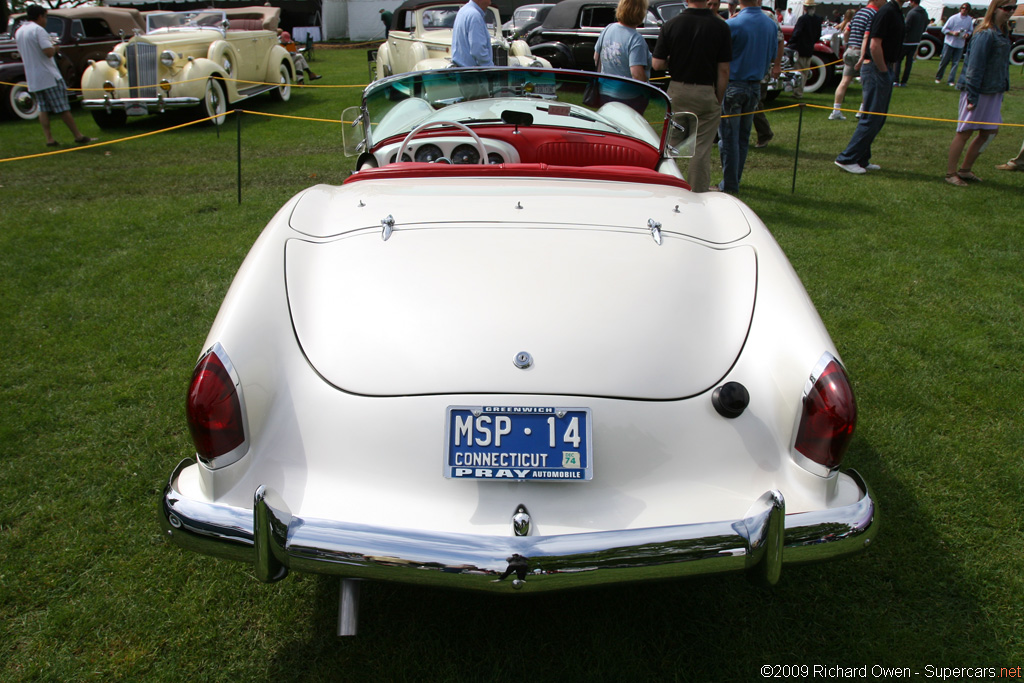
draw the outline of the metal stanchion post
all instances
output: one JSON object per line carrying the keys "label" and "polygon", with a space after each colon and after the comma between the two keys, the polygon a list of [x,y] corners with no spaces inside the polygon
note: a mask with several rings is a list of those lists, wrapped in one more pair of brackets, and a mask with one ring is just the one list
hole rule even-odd
{"label": "metal stanchion post", "polygon": [[237,199],[239,206],[242,202],[242,190],[241,167],[241,131],[242,127],[241,122],[242,119],[241,110],[236,110],[235,113],[236,118],[237,142]]}
{"label": "metal stanchion post", "polygon": [[795,189],[799,154],[802,128],[802,120],[803,112],[806,106],[803,102],[799,106],[798,129],[796,143],[796,149],[794,159],[794,166],[791,193],[795,193]]}

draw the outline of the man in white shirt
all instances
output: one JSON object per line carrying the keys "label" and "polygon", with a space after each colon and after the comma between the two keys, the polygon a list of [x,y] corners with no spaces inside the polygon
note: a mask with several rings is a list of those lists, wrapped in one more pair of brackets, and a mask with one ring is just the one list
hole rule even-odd
{"label": "man in white shirt", "polygon": [[945,37],[938,70],[935,77],[935,83],[940,83],[947,64],[951,64],[948,85],[954,87],[960,61],[966,42],[973,30],[973,19],[970,14],[971,5],[964,3],[957,14],[949,18],[941,30]]}
{"label": "man in white shirt", "polygon": [[65,84],[53,58],[58,50],[46,30],[47,9],[33,4],[26,9],[27,20],[17,30],[15,37],[25,70],[28,89],[39,105],[39,119],[48,147],[56,147],[60,144],[51,136],[50,115],[55,113],[66,124],[78,144],[88,144],[97,140],[81,134],[71,113]]}
{"label": "man in white shirt", "polygon": [[491,43],[491,35],[487,28],[485,17],[485,13],[492,4],[491,0],[469,0],[457,13],[452,32],[452,60],[455,65],[462,67],[485,66],[494,66]]}

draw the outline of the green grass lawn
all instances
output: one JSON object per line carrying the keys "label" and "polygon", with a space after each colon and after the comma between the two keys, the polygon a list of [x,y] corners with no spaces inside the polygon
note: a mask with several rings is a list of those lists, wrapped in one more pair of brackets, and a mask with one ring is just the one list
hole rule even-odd
{"label": "green grass lawn", "polygon": [[[875,143],[873,160],[884,170],[856,178],[833,167],[856,123],[827,121],[828,110],[807,108],[803,114],[796,193],[791,192],[799,110],[771,114],[776,137],[765,150],[750,150],[740,196],[762,217],[791,259],[844,357],[857,393],[861,419],[845,464],[863,473],[881,506],[883,528],[870,551],[848,560],[786,569],[777,588],[762,590],[736,576],[509,598],[382,584],[364,585],[359,638],[336,640],[337,580],[297,574],[274,586],[257,583],[251,566],[184,553],[163,540],[155,519],[158,497],[174,464],[192,453],[182,408],[190,372],[231,278],[263,226],[289,197],[315,182],[341,183],[353,166],[341,153],[341,111],[359,100],[359,87],[298,89],[286,105],[259,98],[245,109],[328,121],[242,117],[242,204],[237,201],[235,119],[219,130],[204,125],[53,156],[0,164],[0,680],[300,680],[759,680],[763,664],[909,667],[924,676],[928,667],[1024,665],[1024,279],[1024,174],[992,170],[1019,150],[1024,128],[1006,128],[974,166],[984,183],[960,190],[942,182],[953,124],[919,119],[890,119]],[[931,65],[917,64],[909,87],[894,92],[892,113],[955,120],[957,94],[931,82]],[[365,51],[323,49],[312,66],[328,85],[366,83]],[[37,122],[0,122],[0,160],[46,151]],[[74,110],[83,131],[109,142],[184,122],[181,116],[132,120],[122,131],[99,131],[86,112]],[[1016,69],[1002,110],[1006,122],[1024,123],[1024,76]],[[830,93],[808,95],[807,104],[831,105]],[[67,146],[71,135],[57,122],[54,132]],[[846,103],[855,109],[860,90],[853,86]]]}

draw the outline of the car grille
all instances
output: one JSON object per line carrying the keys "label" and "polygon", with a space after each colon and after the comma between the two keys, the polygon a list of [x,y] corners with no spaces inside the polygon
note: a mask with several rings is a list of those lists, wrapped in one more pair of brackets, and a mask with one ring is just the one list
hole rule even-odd
{"label": "car grille", "polygon": [[129,75],[130,97],[157,97],[157,46],[146,43],[130,43],[127,48],[127,64]]}
{"label": "car grille", "polygon": [[492,45],[492,58],[495,66],[508,66],[508,50],[498,45]]}

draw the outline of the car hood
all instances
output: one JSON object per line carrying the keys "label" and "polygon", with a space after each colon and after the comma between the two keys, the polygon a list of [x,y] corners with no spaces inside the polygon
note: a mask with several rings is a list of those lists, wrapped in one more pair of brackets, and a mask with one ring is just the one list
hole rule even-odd
{"label": "car hood", "polygon": [[[348,393],[381,396],[469,393],[531,393],[664,400],[696,395],[714,387],[733,365],[744,345],[753,310],[757,277],[756,251],[739,239],[750,231],[737,204],[729,197],[707,197],[655,186],[565,181],[557,188],[469,180],[458,183],[419,182],[357,183],[340,188],[315,187],[298,200],[289,218],[292,230],[330,235],[327,239],[294,237],[285,246],[285,276],[295,337],[310,363],[325,380]],[[660,245],[646,226],[651,207],[664,219]],[[522,351],[531,355],[532,365],[522,370],[513,362]],[[393,217],[394,230],[385,241],[380,218]]]}

